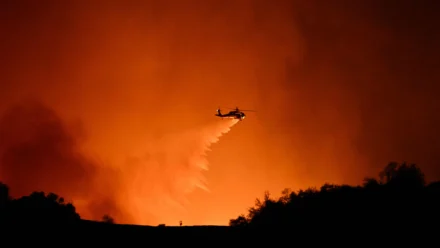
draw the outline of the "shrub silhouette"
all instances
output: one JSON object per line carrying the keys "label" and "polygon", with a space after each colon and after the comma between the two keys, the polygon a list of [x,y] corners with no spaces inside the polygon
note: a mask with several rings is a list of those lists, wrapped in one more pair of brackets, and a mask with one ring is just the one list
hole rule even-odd
{"label": "shrub silhouette", "polygon": [[300,228],[315,227],[319,224],[339,223],[351,228],[367,225],[376,225],[380,223],[404,227],[411,222],[414,227],[428,219],[432,222],[439,219],[439,214],[437,210],[440,205],[438,200],[440,196],[440,182],[436,182],[426,185],[425,177],[421,170],[414,164],[391,162],[379,174],[379,180],[372,178],[366,178],[361,186],[323,184],[320,189],[310,188],[296,192],[286,189],[282,192],[282,196],[278,199],[271,199],[267,191],[262,200],[257,199],[254,206],[250,208],[247,215],[241,215],[237,218],[229,221],[230,226],[272,227],[296,227]]}
{"label": "shrub silhouette", "polygon": [[115,223],[113,218],[109,215],[108,216],[107,214],[102,217],[102,222],[110,224],[114,224]]}
{"label": "shrub silhouette", "polygon": [[[310,230],[317,227],[332,229],[327,226],[337,224],[351,229],[369,226],[377,230],[378,226],[389,229],[406,228],[417,228],[436,224],[440,219],[438,210],[440,206],[440,182],[426,183],[424,174],[415,164],[399,163],[391,162],[379,174],[379,178],[365,178],[361,186],[325,184],[319,188],[310,188],[294,192],[289,189],[282,190],[281,198],[273,199],[269,192],[265,192],[262,200],[257,199],[246,215],[241,215],[229,222],[230,226],[251,228],[297,228],[301,230]],[[71,203],[66,203],[64,199],[53,193],[35,192],[29,195],[16,199],[10,198],[8,186],[0,182],[0,220],[2,225],[19,225],[34,226],[49,225],[53,226],[68,225],[79,223],[80,217]],[[108,215],[104,215],[101,222],[114,223],[114,219]]]}
{"label": "shrub silhouette", "polygon": [[25,196],[16,200],[12,201],[13,215],[15,221],[27,223],[39,223],[43,222],[52,224],[71,223],[80,219],[80,217],[76,212],[75,207],[69,203],[65,204],[63,198],[59,198],[56,194],[50,193],[46,196],[44,192],[35,192],[28,196]]}
{"label": "shrub silhouette", "polygon": [[46,194],[43,192],[35,192],[29,195],[16,199],[10,199],[8,187],[1,182],[0,187],[1,211],[0,216],[2,216],[2,224],[33,225],[38,225],[43,223],[46,225],[51,225],[72,224],[76,223],[80,220],[80,216],[76,211],[74,206],[70,203],[66,203],[64,199],[53,193]]}

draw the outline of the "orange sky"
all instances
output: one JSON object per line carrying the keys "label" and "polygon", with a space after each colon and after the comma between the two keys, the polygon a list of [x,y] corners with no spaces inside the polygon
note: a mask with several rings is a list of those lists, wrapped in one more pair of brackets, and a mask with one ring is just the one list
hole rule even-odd
{"label": "orange sky", "polygon": [[[364,176],[374,176],[390,160],[414,162],[419,164],[430,179],[439,179],[440,172],[436,164],[439,158],[438,73],[439,38],[435,7],[404,1],[393,4],[380,1],[307,1],[220,0],[154,1],[45,1],[1,1],[0,6],[0,100],[0,111],[6,111],[0,120],[0,178],[11,186],[13,194],[23,194],[35,190],[54,191],[69,198],[94,198],[90,212],[78,200],[78,208],[83,216],[108,212],[127,222],[176,225],[181,218],[185,224],[227,224],[229,219],[245,212],[266,189],[278,195],[285,186],[295,189],[322,184],[326,182],[359,184]],[[187,195],[189,203],[183,212],[157,207],[152,202],[163,200],[163,185],[170,185],[168,175],[184,175],[185,166],[175,162],[167,169],[152,170],[150,162],[142,162],[140,168],[132,165],[165,138],[175,146],[160,145],[167,158],[175,158],[182,147],[200,143],[221,125],[214,115],[218,106],[258,110],[232,128],[208,153],[209,170],[204,173],[210,192],[199,190]],[[149,213],[138,214],[132,207],[134,201],[144,203]],[[131,181],[135,175],[141,178],[137,185]],[[159,193],[151,193],[161,185]],[[171,191],[182,193],[179,187]]]}

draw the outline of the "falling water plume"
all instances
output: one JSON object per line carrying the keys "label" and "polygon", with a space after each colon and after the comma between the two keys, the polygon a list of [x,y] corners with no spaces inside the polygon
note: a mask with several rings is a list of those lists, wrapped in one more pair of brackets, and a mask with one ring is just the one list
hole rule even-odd
{"label": "falling water plume", "polygon": [[126,171],[127,190],[129,199],[132,203],[131,206],[135,206],[136,210],[131,210],[132,215],[139,216],[140,221],[144,223],[142,216],[149,215],[159,216],[158,211],[162,212],[166,210],[170,212],[176,212],[176,209],[185,210],[188,204],[187,195],[198,188],[203,190],[209,192],[206,180],[202,172],[209,170],[207,154],[213,144],[217,143],[222,135],[228,133],[231,129],[239,120],[230,120],[220,121],[202,128],[199,128],[180,133],[169,134],[146,145],[146,151],[145,155],[138,159],[135,165],[131,164],[130,169]]}

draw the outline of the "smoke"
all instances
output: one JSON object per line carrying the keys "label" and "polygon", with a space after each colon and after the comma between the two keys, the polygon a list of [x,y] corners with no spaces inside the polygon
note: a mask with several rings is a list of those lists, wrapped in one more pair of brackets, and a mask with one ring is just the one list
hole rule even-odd
{"label": "smoke", "polygon": [[37,190],[42,191],[56,191],[61,194],[76,197],[85,192],[94,173],[93,161],[89,160],[81,154],[76,138],[70,134],[61,120],[54,111],[35,100],[28,100],[12,106],[0,117],[0,163],[1,177],[11,188],[12,195],[25,195]]}
{"label": "smoke", "polygon": [[151,223],[151,219],[164,221],[163,217],[167,216],[165,219],[172,219],[185,214],[186,207],[189,203],[187,197],[193,190],[200,189],[209,192],[209,188],[203,173],[209,169],[207,157],[207,153],[212,145],[218,142],[221,136],[229,132],[239,120],[227,120],[214,123],[205,127],[191,129],[184,132],[165,135],[160,138],[145,144],[145,154],[138,156],[132,156],[127,162],[127,167],[123,175],[125,182],[128,203],[126,211],[135,217],[136,223],[141,224]]}
{"label": "smoke", "polygon": [[[36,99],[26,99],[6,109],[0,118],[0,180],[10,186],[12,197],[20,197],[36,191],[53,192],[63,197],[69,201],[73,201],[79,212],[91,218],[98,219],[105,213],[111,213],[116,216],[120,216],[113,196],[116,177],[114,171],[104,167],[86,155],[82,150],[80,141],[84,141],[85,136],[83,128],[77,123],[73,125],[66,125],[55,111]],[[103,175],[108,180],[103,180]]]}
{"label": "smoke", "polygon": [[189,203],[186,197],[197,188],[209,191],[203,172],[208,170],[207,153],[214,144],[236,124],[237,120],[220,121],[207,126],[179,133],[165,135],[159,139],[151,140],[145,144],[143,154],[129,157],[124,166],[116,169],[108,164],[103,164],[93,160],[82,151],[80,141],[84,141],[84,136],[78,136],[85,131],[73,132],[53,110],[36,100],[27,100],[9,107],[0,118],[0,180],[9,185],[13,196],[18,197],[29,194],[34,191],[54,192],[73,202],[83,218],[98,219],[105,214],[110,214],[120,222],[146,224],[163,220],[164,212],[182,214]]}
{"label": "smoke", "polygon": [[[440,54],[437,11],[440,1],[349,1],[345,0],[233,1],[154,1],[47,1],[43,4],[27,0],[17,1],[0,1],[0,31],[4,37],[0,42],[0,111],[29,93],[42,99],[65,120],[80,118],[87,136],[62,125],[76,143],[72,147],[96,154],[101,160],[87,160],[87,173],[80,172],[78,178],[87,181],[92,174],[93,194],[102,196],[92,207],[97,214],[112,201],[119,204],[111,209],[123,211],[130,201],[136,202],[143,213],[145,208],[160,219],[168,215],[167,211],[152,210],[146,199],[167,201],[164,206],[181,206],[175,201],[177,184],[173,178],[162,179],[160,173],[168,176],[171,164],[166,171],[161,165],[178,162],[162,162],[172,151],[156,145],[158,135],[173,132],[178,137],[199,123],[208,123],[215,107],[232,104],[259,111],[240,126],[227,142],[218,144],[210,155],[210,173],[206,173],[212,193],[208,194],[197,190],[190,197],[192,215],[184,223],[211,224],[226,224],[231,217],[243,212],[254,198],[266,190],[276,193],[287,187],[295,189],[321,185],[325,182],[359,184],[365,176],[374,176],[390,160],[415,162],[421,166],[429,181],[440,178],[439,155],[440,144],[439,87],[438,58]],[[172,148],[179,150],[186,140]],[[166,188],[168,198],[160,197]],[[9,139],[2,149],[11,144],[13,139]]]}

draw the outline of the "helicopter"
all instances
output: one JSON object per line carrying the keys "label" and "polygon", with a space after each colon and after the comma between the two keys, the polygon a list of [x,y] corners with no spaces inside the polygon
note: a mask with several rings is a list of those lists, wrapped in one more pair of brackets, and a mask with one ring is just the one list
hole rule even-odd
{"label": "helicopter", "polygon": [[237,107],[234,109],[230,108],[226,108],[232,110],[225,114],[222,114],[220,108],[217,109],[217,114],[214,115],[220,117],[223,119],[224,118],[228,118],[237,119],[241,121],[246,117],[246,116],[243,111],[256,112],[253,110],[241,110]]}

